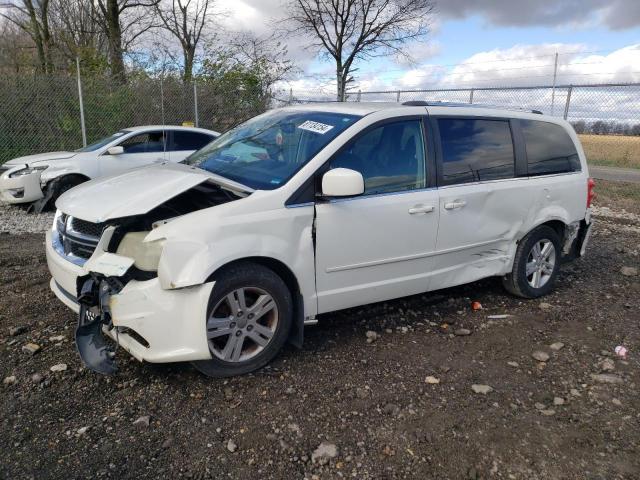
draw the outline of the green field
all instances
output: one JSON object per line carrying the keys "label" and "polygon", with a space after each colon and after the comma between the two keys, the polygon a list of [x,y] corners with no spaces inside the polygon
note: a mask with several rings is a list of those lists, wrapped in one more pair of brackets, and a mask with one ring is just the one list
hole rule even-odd
{"label": "green field", "polygon": [[640,169],[640,136],[598,135],[583,134],[579,136],[589,164],[618,167]]}

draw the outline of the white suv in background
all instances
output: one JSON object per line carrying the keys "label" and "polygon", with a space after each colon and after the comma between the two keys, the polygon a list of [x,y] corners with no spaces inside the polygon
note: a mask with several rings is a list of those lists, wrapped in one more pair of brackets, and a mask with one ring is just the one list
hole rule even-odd
{"label": "white suv in background", "polygon": [[534,113],[413,102],[409,104],[365,103],[296,106],[267,112],[227,132],[181,164],[151,166],[74,188],[58,199],[56,219],[46,241],[51,287],[60,300],[80,314],[76,340],[82,360],[95,371],[111,374],[116,368],[113,352],[102,336],[104,332],[139,360],[151,362],[192,361],[199,370],[211,376],[239,375],[259,368],[272,359],[288,339],[300,346],[304,325],[313,323],[319,314],[467,283],[486,277],[501,276],[508,291],[528,299],[544,295],[553,288],[562,261],[582,254],[591,228],[590,204],[593,186],[579,141],[568,122]]}
{"label": "white suv in background", "polygon": [[165,161],[178,162],[218,137],[219,133],[205,129],[175,126],[139,126],[125,129],[76,151],[59,151],[20,157],[6,162],[0,166],[0,199],[10,204],[24,204],[36,202],[36,210],[40,211],[49,203],[53,204],[58,197],[67,190],[90,179],[120,173],[129,169],[152,163]]}

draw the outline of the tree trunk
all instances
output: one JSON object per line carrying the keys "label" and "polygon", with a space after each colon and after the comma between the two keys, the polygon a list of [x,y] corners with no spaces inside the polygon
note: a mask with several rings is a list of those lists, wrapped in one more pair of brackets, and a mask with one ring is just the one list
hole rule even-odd
{"label": "tree trunk", "polygon": [[36,46],[36,47],[40,72],[46,73],[48,63],[39,22],[35,9],[31,0],[26,0],[24,3],[29,15],[29,22],[30,30],[29,32]]}
{"label": "tree trunk", "polygon": [[113,79],[118,83],[126,83],[126,75],[123,57],[122,44],[122,34],[119,15],[120,15],[118,1],[116,0],[107,0],[107,13],[106,17],[109,52],[111,67],[111,74]]}
{"label": "tree trunk", "polygon": [[337,88],[337,102],[345,102],[345,77],[346,77],[344,69],[341,65],[338,65],[336,70]]}
{"label": "tree trunk", "polygon": [[193,75],[193,67],[195,55],[195,47],[187,47],[183,49],[184,65],[183,79],[184,83],[188,83],[192,81]]}

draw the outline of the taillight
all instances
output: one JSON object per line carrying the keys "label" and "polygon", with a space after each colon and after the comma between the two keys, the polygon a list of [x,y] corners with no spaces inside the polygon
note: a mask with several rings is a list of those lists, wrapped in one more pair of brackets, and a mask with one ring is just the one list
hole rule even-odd
{"label": "taillight", "polygon": [[587,197],[587,208],[590,208],[593,200],[595,196],[594,188],[595,186],[595,182],[593,178],[589,178],[587,186],[588,186]]}

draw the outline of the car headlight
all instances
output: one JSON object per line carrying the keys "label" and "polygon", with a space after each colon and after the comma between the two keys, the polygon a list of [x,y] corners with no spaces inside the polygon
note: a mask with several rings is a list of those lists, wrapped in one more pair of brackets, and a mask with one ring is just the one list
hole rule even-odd
{"label": "car headlight", "polygon": [[57,232],[64,233],[64,228],[66,219],[66,215],[62,213],[63,212],[58,209],[57,208],[54,218],[53,222],[52,229],[53,232]]}
{"label": "car headlight", "polygon": [[125,234],[118,247],[116,253],[120,255],[134,259],[134,265],[141,270],[148,271],[156,271],[158,266],[165,239],[156,240],[151,242],[143,242],[144,238],[150,233],[147,230],[142,232],[132,232]]}
{"label": "car headlight", "polygon": [[11,178],[22,176],[34,173],[43,171],[49,167],[46,166],[39,166],[35,167],[27,167],[12,173],[8,176]]}

